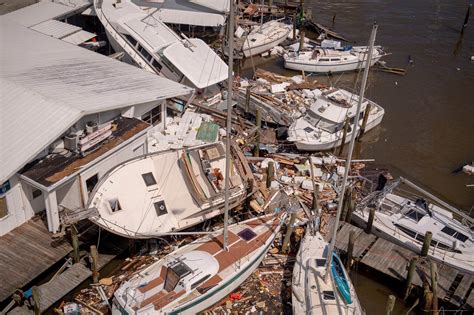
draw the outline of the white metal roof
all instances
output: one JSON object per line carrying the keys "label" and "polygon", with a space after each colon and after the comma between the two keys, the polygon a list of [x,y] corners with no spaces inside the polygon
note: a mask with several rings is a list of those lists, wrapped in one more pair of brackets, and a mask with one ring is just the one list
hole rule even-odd
{"label": "white metal roof", "polygon": [[206,43],[199,39],[189,39],[182,42],[179,42],[169,46],[163,52],[164,56],[171,62],[198,88],[204,88],[225,80],[228,76],[228,66],[213,50],[208,47]]}
{"label": "white metal roof", "polygon": [[0,54],[0,125],[0,182],[5,181],[69,128],[75,122],[84,115],[146,103],[191,93],[193,89],[126,64],[62,41],[28,29],[2,16],[0,20],[0,37],[5,44]]}
{"label": "white metal roof", "polygon": [[221,12],[228,12],[229,10],[229,0],[188,0],[191,2],[208,8]]}
{"label": "white metal roof", "polygon": [[2,16],[7,17],[24,26],[29,27],[51,19],[61,19],[80,12],[92,4],[87,0],[68,0],[62,2],[42,1],[4,15]]}
{"label": "white metal roof", "polygon": [[81,30],[81,28],[70,24],[65,23],[55,20],[48,20],[35,25],[29,28],[36,31],[37,31],[45,35],[60,39],[67,36],[77,32]]}

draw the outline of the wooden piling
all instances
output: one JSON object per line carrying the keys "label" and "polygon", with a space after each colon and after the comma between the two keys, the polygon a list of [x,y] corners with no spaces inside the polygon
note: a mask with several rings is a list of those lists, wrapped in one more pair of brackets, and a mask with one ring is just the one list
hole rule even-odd
{"label": "wooden piling", "polygon": [[354,199],[351,193],[351,198],[350,198],[348,207],[347,212],[345,218],[345,222],[351,223],[352,219],[352,214],[356,206],[355,200]]}
{"label": "wooden piling", "polygon": [[347,135],[348,130],[350,122],[349,118],[347,117],[345,122],[343,132],[341,144],[340,146],[338,155],[341,156],[344,148],[345,142]]}
{"label": "wooden piling", "polygon": [[295,42],[296,38],[296,25],[297,27],[296,18],[296,14],[293,14],[293,39]]}
{"label": "wooden piling", "polygon": [[245,106],[245,113],[247,114],[249,111],[251,95],[251,89],[250,84],[249,87],[248,85],[246,89]]}
{"label": "wooden piling", "polygon": [[425,281],[423,285],[424,291],[423,289],[423,294],[422,313],[425,314],[430,314],[431,312],[433,301],[433,293],[430,289],[429,284]]}
{"label": "wooden piling", "polygon": [[438,279],[437,264],[432,260],[430,261],[431,277],[431,283],[433,296],[432,301],[432,307],[431,307],[433,315],[438,315],[438,292],[437,288],[438,284]]}
{"label": "wooden piling", "polygon": [[254,155],[255,157],[259,157],[260,142],[260,138],[261,120],[261,112],[259,108],[257,108],[256,111],[256,126],[257,128],[255,145],[254,150]]}
{"label": "wooden piling", "polygon": [[32,296],[34,303],[34,314],[36,315],[40,315],[41,313],[41,305],[39,288],[37,286],[33,286],[32,289]]}
{"label": "wooden piling", "polygon": [[415,273],[418,259],[418,257],[416,256],[411,259],[409,267],[407,276],[406,281],[404,296],[404,300],[406,300],[408,297],[410,293],[412,285],[413,277]]}
{"label": "wooden piling", "polygon": [[79,263],[80,259],[79,242],[78,236],[78,232],[75,225],[73,223],[70,227],[70,233],[73,249],[73,255],[74,263]]}
{"label": "wooden piling", "polygon": [[266,187],[269,188],[271,187],[271,184],[274,178],[274,162],[269,160],[267,170]]}
{"label": "wooden piling", "polygon": [[393,311],[395,305],[396,297],[393,295],[389,295],[387,302],[386,307],[385,315],[391,315]]}
{"label": "wooden piling", "polygon": [[351,267],[351,264],[353,256],[353,252],[355,240],[355,231],[351,230],[349,233],[349,241],[347,251],[347,257],[345,266],[347,271],[349,271]]}
{"label": "wooden piling", "polygon": [[432,233],[431,231],[427,231],[424,237],[423,245],[421,251],[420,256],[425,257],[427,256],[431,243],[432,237]]}
{"label": "wooden piling", "polygon": [[372,207],[373,208],[370,208],[369,216],[365,232],[368,234],[370,234],[372,229],[373,223],[375,217],[375,213],[376,209]]}
{"label": "wooden piling", "polygon": [[350,187],[347,187],[344,193],[344,194],[342,209],[341,217],[344,222],[348,211],[349,205],[350,204],[351,192]]}
{"label": "wooden piling", "polygon": [[299,50],[300,51],[302,51],[304,48],[304,43],[305,33],[302,29],[300,32]]}
{"label": "wooden piling", "polygon": [[290,218],[289,225],[288,223],[287,229],[284,240],[282,245],[281,252],[283,253],[287,253],[288,251],[288,246],[290,241],[291,235],[293,231],[294,227],[294,223],[296,219],[296,213],[291,213]]}
{"label": "wooden piling", "polygon": [[93,283],[98,283],[99,281],[98,262],[98,253],[97,248],[95,245],[91,245],[90,247],[91,267],[92,271],[92,275]]}
{"label": "wooden piling", "polygon": [[366,126],[368,121],[368,117],[369,117],[372,105],[370,101],[366,107],[365,112],[363,119],[362,125],[360,129],[360,132],[358,136],[358,140],[359,142],[365,132]]}

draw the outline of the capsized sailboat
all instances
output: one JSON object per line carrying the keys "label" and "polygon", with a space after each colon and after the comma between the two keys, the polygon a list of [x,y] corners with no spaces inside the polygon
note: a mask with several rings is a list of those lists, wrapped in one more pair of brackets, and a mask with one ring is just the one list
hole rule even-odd
{"label": "capsized sailboat", "polygon": [[285,40],[289,34],[293,27],[278,20],[272,20],[261,25],[257,25],[253,27],[249,33],[242,36],[241,40],[243,40],[241,50],[245,57],[248,57],[260,54],[269,50],[277,46]]}
{"label": "capsized sailboat", "polygon": [[258,266],[271,246],[275,237],[279,231],[286,213],[280,212],[252,219],[228,226],[228,243],[227,250],[223,248],[223,229],[180,248],[137,274],[131,279],[123,284],[114,294],[113,314],[195,314],[206,309],[228,295],[242,283]]}
{"label": "capsized sailboat", "polygon": [[224,186],[225,177],[224,170],[227,153],[232,156],[232,163],[230,175],[229,204],[232,209],[246,198],[248,183],[254,179],[249,167],[240,150],[236,146],[232,146],[229,153],[223,142],[215,143],[178,150],[168,150],[138,157],[125,162],[113,168],[103,176],[91,194],[88,207],[98,209],[99,216],[91,218],[92,221],[107,230],[125,237],[134,238],[150,238],[187,228],[224,212],[225,195]]}

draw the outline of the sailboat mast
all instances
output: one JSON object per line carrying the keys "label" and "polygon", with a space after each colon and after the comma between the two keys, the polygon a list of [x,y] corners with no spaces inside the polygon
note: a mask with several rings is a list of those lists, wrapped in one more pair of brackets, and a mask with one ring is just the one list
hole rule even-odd
{"label": "sailboat mast", "polygon": [[325,279],[327,279],[332,262],[332,258],[337,234],[338,226],[342,209],[344,194],[346,188],[347,180],[349,172],[351,165],[352,155],[356,137],[359,125],[359,119],[366,86],[368,75],[373,53],[373,48],[375,40],[378,25],[374,23],[371,35],[369,42],[369,48],[367,53],[366,66],[364,70],[363,79],[360,91],[358,103],[354,121],[354,125],[349,148],[348,155],[346,160],[344,173],[341,188],[339,192],[338,208],[337,209],[336,220],[333,231],[329,250],[327,263],[326,270]]}
{"label": "sailboat mast", "polygon": [[227,31],[228,39],[228,82],[227,105],[226,141],[226,153],[225,176],[225,201],[224,224],[223,245],[223,249],[227,251],[228,249],[228,231],[229,209],[229,200],[230,178],[230,151],[232,119],[232,107],[233,69],[234,29],[234,0],[229,0],[229,14],[228,33]]}

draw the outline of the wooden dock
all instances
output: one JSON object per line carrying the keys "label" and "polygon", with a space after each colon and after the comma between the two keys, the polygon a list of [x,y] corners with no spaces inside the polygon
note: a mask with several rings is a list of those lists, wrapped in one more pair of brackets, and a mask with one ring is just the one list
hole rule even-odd
{"label": "wooden dock", "polygon": [[[347,251],[350,230],[355,231],[355,241],[354,245],[353,256],[356,261],[399,281],[404,282],[407,276],[409,263],[412,258],[418,255],[412,251],[371,234],[367,234],[361,229],[345,222],[341,222],[338,230],[336,242],[336,248],[343,252]],[[472,307],[474,306],[474,295],[472,292],[474,288],[474,275],[460,272],[450,266],[437,262],[438,272],[438,298],[457,306],[462,306],[464,302]],[[423,280],[431,284],[430,264],[428,258],[419,257],[415,274],[413,280],[413,284],[420,287],[423,285]]]}
{"label": "wooden dock", "polygon": [[39,217],[35,217],[0,238],[0,279],[0,301],[7,299],[17,288],[21,288],[47,270],[53,265],[65,257],[72,249],[71,245],[65,241],[54,241],[47,229],[46,225]]}

